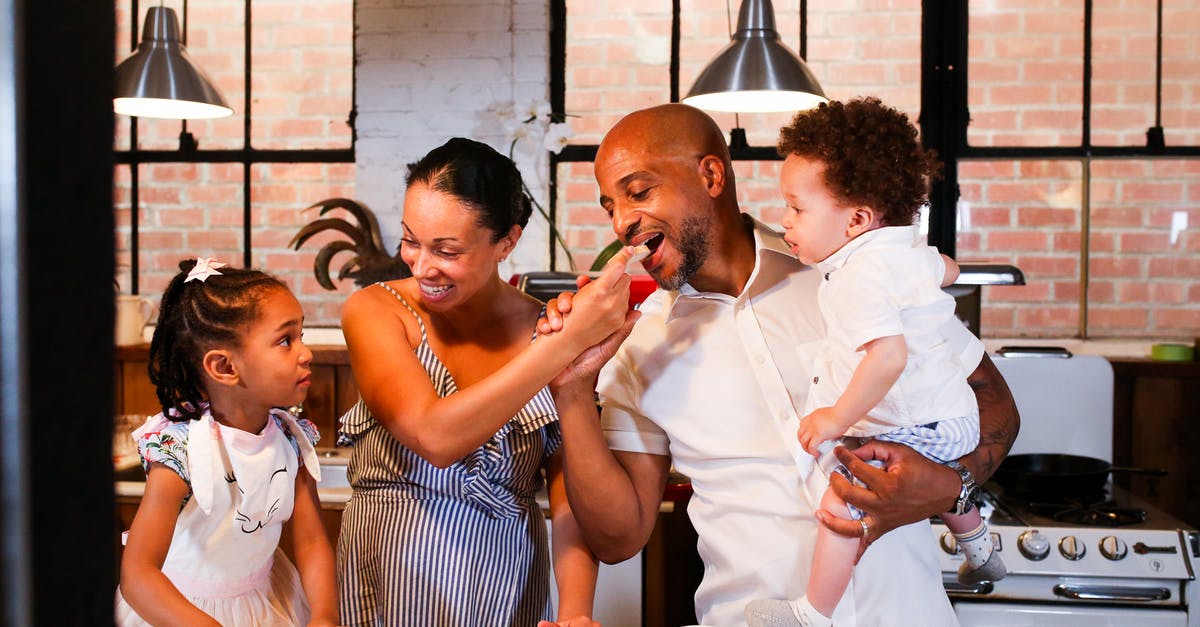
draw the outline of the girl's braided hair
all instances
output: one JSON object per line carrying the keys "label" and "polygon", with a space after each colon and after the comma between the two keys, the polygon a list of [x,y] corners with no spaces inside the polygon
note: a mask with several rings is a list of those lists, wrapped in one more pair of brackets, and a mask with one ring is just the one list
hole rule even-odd
{"label": "girl's braided hair", "polygon": [[154,386],[165,416],[174,421],[194,420],[202,416],[201,403],[205,398],[204,382],[200,363],[205,352],[215,347],[239,345],[244,327],[256,319],[261,296],[273,290],[287,288],[281,281],[259,270],[222,267],[220,273],[203,280],[184,281],[198,260],[189,258],[179,263],[180,272],[171,280],[163,295],[149,353],[149,377]]}

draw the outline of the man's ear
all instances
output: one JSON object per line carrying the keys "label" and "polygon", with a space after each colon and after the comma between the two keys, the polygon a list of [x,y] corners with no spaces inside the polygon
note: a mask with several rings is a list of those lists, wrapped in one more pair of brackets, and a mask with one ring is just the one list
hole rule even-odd
{"label": "man's ear", "polygon": [[699,173],[703,180],[708,194],[711,198],[717,198],[722,194],[726,181],[726,172],[725,165],[722,159],[714,155],[705,155],[700,161],[698,165]]}
{"label": "man's ear", "polygon": [[202,360],[202,365],[205,375],[211,380],[219,384],[231,386],[237,385],[240,379],[237,367],[228,350],[220,349],[214,349],[205,353]]}
{"label": "man's ear", "polygon": [[846,233],[848,237],[853,238],[880,225],[876,224],[876,212],[868,206],[859,205],[853,208],[848,219]]}

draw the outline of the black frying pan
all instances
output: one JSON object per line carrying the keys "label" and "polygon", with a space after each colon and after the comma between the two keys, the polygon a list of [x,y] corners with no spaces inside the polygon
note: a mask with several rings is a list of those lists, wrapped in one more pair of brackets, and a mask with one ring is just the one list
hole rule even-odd
{"label": "black frying pan", "polygon": [[1067,454],[1020,454],[1008,456],[1000,465],[992,478],[1013,496],[1037,500],[1059,501],[1071,498],[1091,498],[1102,494],[1111,472],[1123,472],[1163,476],[1167,473],[1162,470],[1116,467],[1101,459]]}

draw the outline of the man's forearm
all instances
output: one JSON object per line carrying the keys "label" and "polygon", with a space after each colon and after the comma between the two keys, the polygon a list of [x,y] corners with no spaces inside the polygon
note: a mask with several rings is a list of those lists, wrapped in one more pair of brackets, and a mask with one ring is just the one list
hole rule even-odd
{"label": "man's forearm", "polygon": [[980,441],[975,450],[960,460],[974,475],[979,484],[989,479],[1007,454],[1018,434],[1020,423],[1018,412],[1007,384],[991,359],[985,354],[979,366],[968,379],[977,399],[980,416]]}
{"label": "man's forearm", "polygon": [[[660,472],[654,468],[655,464],[643,464],[633,469],[627,468],[614,456],[600,430],[594,403],[590,393],[572,398],[557,398],[563,435],[564,467],[568,497],[576,520],[588,545],[601,560],[612,563],[626,559],[637,552],[645,543],[655,523],[666,472],[666,462]],[[652,505],[649,496],[656,491]],[[657,487],[649,485],[657,480]]]}

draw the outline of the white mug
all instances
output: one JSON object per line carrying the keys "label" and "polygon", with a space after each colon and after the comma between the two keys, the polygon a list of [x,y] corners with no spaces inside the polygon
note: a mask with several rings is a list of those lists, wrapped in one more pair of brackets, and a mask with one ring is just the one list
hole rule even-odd
{"label": "white mug", "polygon": [[133,295],[117,295],[116,300],[115,337],[116,344],[121,346],[143,344],[144,330],[155,305],[148,299]]}

